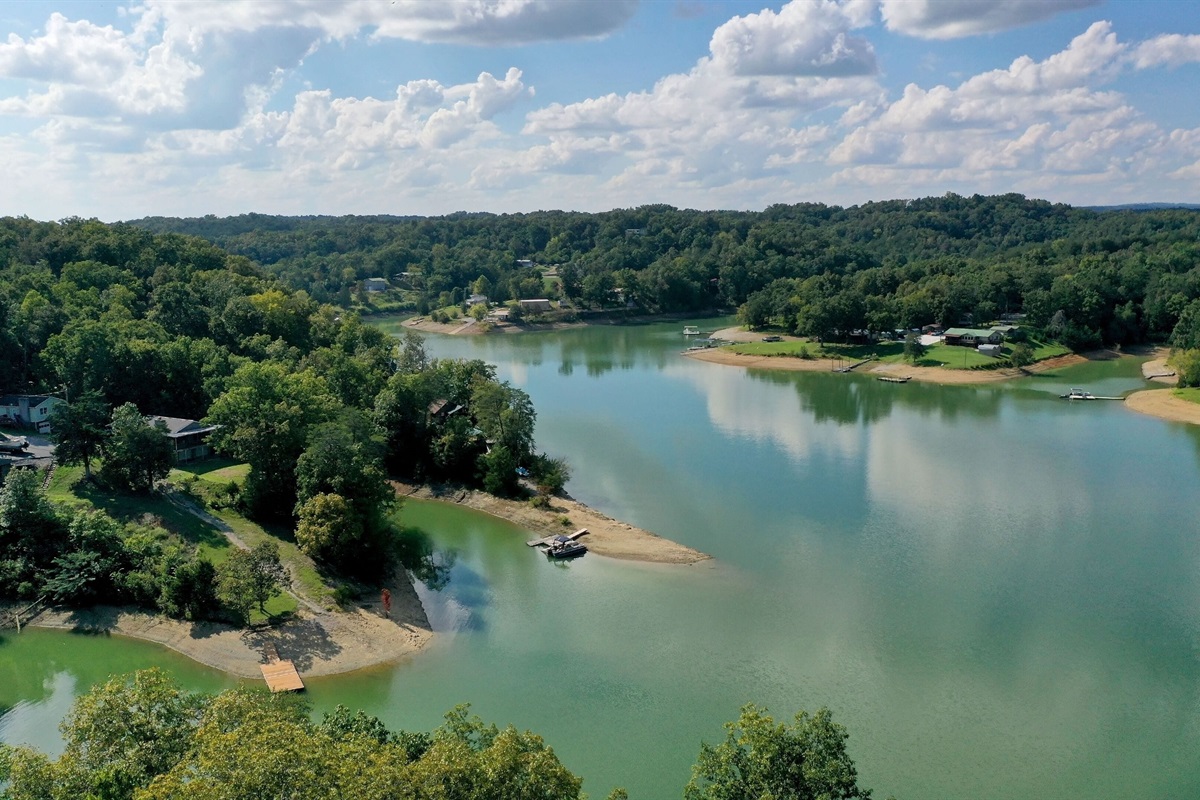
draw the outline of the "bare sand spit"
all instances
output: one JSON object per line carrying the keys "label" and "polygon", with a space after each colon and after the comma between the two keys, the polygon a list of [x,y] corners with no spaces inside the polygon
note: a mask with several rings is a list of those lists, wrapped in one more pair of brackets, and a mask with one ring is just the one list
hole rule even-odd
{"label": "bare sand spit", "polygon": [[[532,532],[547,535],[572,532],[585,527],[590,532],[582,540],[593,553],[618,559],[667,564],[693,564],[710,559],[708,555],[641,529],[613,519],[570,498],[553,497],[550,509],[538,509],[525,502],[500,498],[481,492],[461,488],[406,484],[393,481],[399,495],[461,504],[503,519]],[[570,525],[562,525],[562,517],[569,518]]]}
{"label": "bare sand spit", "polygon": [[1157,347],[1150,351],[1151,359],[1142,364],[1142,372],[1144,377],[1155,382],[1173,386],[1178,384],[1178,377],[1173,369],[1167,365],[1166,360],[1170,352],[1168,348],[1162,347]]}
{"label": "bare sand spit", "polygon": [[281,658],[292,661],[302,676],[333,675],[398,661],[419,652],[434,638],[426,614],[407,574],[401,570],[388,585],[392,595],[391,617],[384,618],[379,597],[346,611],[314,612],[303,606],[297,617],[275,626],[241,629],[218,623],[189,623],[130,608],[98,607],[76,610],[48,610],[34,620],[34,627],[73,630],[92,634],[125,636],[158,643],[210,667],[238,677],[262,680],[259,665],[267,662],[262,648],[273,644]]}
{"label": "bare sand spit", "polygon": [[1175,396],[1172,389],[1155,389],[1136,392],[1126,397],[1125,402],[1126,406],[1135,411],[1167,420],[1200,425],[1200,404],[1191,402]]}
{"label": "bare sand spit", "polygon": [[403,321],[402,326],[421,332],[455,335],[508,334],[536,331],[559,330],[586,326],[588,323],[583,322],[534,324],[516,325],[504,321],[490,320],[480,323],[469,317],[456,319],[446,323],[435,322],[427,317],[418,317]]}

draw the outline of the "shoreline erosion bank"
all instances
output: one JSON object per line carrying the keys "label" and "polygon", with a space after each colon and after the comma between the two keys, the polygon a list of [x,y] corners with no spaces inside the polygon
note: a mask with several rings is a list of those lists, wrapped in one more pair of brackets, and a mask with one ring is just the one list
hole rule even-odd
{"label": "shoreline erosion bank", "polygon": [[[709,560],[711,556],[648,531],[614,519],[571,498],[559,496],[551,497],[549,509],[535,508],[525,501],[506,499],[462,487],[422,485],[391,481],[399,496],[463,505],[509,522],[520,528],[544,535],[568,533],[585,527],[590,532],[582,539],[590,552],[616,559],[662,564],[690,565]],[[569,527],[560,523],[563,516],[570,520]]]}

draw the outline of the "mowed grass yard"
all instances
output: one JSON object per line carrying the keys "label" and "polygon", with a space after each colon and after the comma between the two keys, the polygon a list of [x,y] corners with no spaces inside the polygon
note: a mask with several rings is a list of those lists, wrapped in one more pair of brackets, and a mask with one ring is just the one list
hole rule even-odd
{"label": "mowed grass yard", "polygon": [[[873,357],[883,363],[905,363],[904,343],[899,341],[887,341],[870,344],[817,343],[813,341],[798,341],[738,343],[724,348],[735,353],[764,357],[823,358],[843,359],[852,363]],[[966,369],[994,364],[1011,356],[1012,344],[1003,344],[1000,359],[984,354],[972,347],[949,346],[939,343],[926,348],[924,355],[916,361],[916,366],[940,367],[950,369]],[[1071,353],[1064,345],[1030,339],[1028,343],[1033,349],[1034,362]]]}
{"label": "mowed grass yard", "polygon": [[1200,387],[1191,387],[1187,388],[1179,388],[1174,391],[1174,395],[1184,400],[1191,402],[1200,404]]}
{"label": "mowed grass yard", "polygon": [[[85,482],[83,467],[60,466],[55,469],[46,497],[57,503],[100,510],[122,523],[157,525],[197,548],[198,556],[218,567],[228,558],[234,546],[222,530],[172,502],[161,492],[144,495],[115,494],[93,482]],[[300,552],[292,540],[278,540],[281,558],[298,580],[300,593],[317,603],[328,604],[332,592],[319,577],[311,561]],[[248,465],[220,459],[211,459],[172,470],[169,480],[174,484],[194,476],[213,485],[226,485],[232,481],[241,484],[248,472]],[[205,509],[231,528],[239,539],[249,546],[272,537],[259,525],[228,509],[221,510]],[[251,613],[251,624],[261,622],[268,618],[294,613],[298,608],[297,598],[286,592],[280,592],[267,602],[265,616],[255,609]],[[100,466],[94,463],[93,472]]]}

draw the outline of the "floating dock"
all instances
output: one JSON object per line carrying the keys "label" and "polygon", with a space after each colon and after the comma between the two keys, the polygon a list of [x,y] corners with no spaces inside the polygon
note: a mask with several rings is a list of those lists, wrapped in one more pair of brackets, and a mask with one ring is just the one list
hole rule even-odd
{"label": "floating dock", "polygon": [[259,666],[269,689],[273,693],[292,691],[302,691],[306,688],[292,661],[281,659],[274,645],[267,645],[264,649],[264,653],[268,659],[268,663]]}
{"label": "floating dock", "polygon": [[[559,534],[549,536],[526,541],[528,547],[534,547],[549,548],[556,540]],[[588,528],[582,528],[567,536],[573,541],[589,533]]]}
{"label": "floating dock", "polygon": [[877,378],[879,381],[891,383],[908,383],[912,378],[912,376],[899,377],[887,376],[878,376]]}

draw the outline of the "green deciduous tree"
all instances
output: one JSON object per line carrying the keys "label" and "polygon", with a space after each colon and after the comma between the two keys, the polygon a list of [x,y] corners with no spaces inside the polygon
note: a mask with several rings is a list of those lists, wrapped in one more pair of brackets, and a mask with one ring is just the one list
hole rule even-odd
{"label": "green deciduous tree", "polygon": [[312,427],[333,417],[337,405],[324,380],[310,371],[292,373],[284,364],[269,362],[243,365],[229,380],[228,388],[216,400],[210,409],[207,421],[221,426],[209,440],[219,450],[249,463],[251,468],[243,494],[252,510],[261,515],[286,516],[292,512],[295,502],[295,470],[297,461],[304,449]]}
{"label": "green deciduous tree", "polygon": [[7,797],[17,800],[69,800],[73,798],[94,798],[108,800],[128,800],[151,783],[154,777],[174,767],[188,750],[206,698],[185,692],[159,669],[141,671],[128,678],[115,678],[79,697],[60,726],[66,745],[62,756],[54,762],[24,747],[10,752]]}
{"label": "green deciduous tree", "polygon": [[152,422],[142,415],[131,402],[113,409],[109,435],[105,443],[102,476],[108,482],[123,489],[136,492],[148,492],[157,480],[165,478],[174,464],[174,452],[165,424],[160,421]]}
{"label": "green deciduous tree", "polygon": [[506,447],[519,464],[523,463],[532,453],[536,415],[532,402],[527,393],[504,382],[489,380],[477,380],[473,386],[469,406],[478,426],[490,441]]}
{"label": "green deciduous tree", "polygon": [[914,364],[924,356],[926,348],[920,341],[916,334],[910,333],[906,335],[904,345],[904,356],[907,361]]}
{"label": "green deciduous tree", "polygon": [[209,619],[217,609],[217,571],[209,561],[194,557],[179,564],[163,578],[157,604],[170,616],[193,620]]}
{"label": "green deciduous tree", "polygon": [[685,800],[844,800],[870,797],[870,791],[858,787],[856,769],[846,750],[848,734],[843,726],[833,722],[831,712],[823,708],[812,715],[800,711],[792,724],[778,724],[761,708],[747,704],[738,720],[727,724],[725,741],[715,747],[704,743],[684,794]]}
{"label": "green deciduous tree", "polygon": [[250,610],[256,606],[264,615],[266,602],[290,583],[287,573],[280,560],[278,545],[268,540],[259,543],[249,550],[235,549],[217,569],[217,595],[221,602],[236,614],[243,622],[248,621]]}
{"label": "green deciduous tree", "polygon": [[318,493],[305,501],[299,508],[296,535],[297,544],[304,553],[315,560],[334,565],[352,565],[354,556],[360,553],[364,537],[363,522],[346,499],[337,494]]}
{"label": "green deciduous tree", "polygon": [[1029,365],[1034,362],[1034,350],[1028,343],[1020,342],[1013,346],[1010,358],[1011,363],[1014,367],[1021,368]]}
{"label": "green deciduous tree", "polygon": [[109,408],[98,392],[90,391],[77,398],[73,402],[56,405],[50,414],[51,438],[56,443],[55,454],[56,461],[63,464],[83,464],[86,477],[91,477],[91,461],[99,455],[108,435]]}

